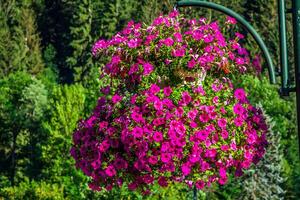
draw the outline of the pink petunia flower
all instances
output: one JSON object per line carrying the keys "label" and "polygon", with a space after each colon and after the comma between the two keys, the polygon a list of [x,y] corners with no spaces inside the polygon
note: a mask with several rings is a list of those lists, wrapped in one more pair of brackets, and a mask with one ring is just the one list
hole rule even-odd
{"label": "pink petunia flower", "polygon": [[218,120],[218,126],[223,129],[224,128],[226,128],[227,122],[228,121],[224,118],[222,118]]}
{"label": "pink petunia flower", "polygon": [[246,94],[244,90],[245,89],[239,88],[235,90],[234,93],[234,97],[239,100],[242,101],[244,101],[246,98]]}
{"label": "pink petunia flower", "polygon": [[153,70],[153,66],[149,63],[144,63],[143,66],[144,68],[143,75],[149,75]]}
{"label": "pink petunia flower", "polygon": [[155,142],[161,142],[163,140],[163,136],[161,132],[156,131],[155,133],[154,131],[153,138]]}
{"label": "pink petunia flower", "polygon": [[185,104],[189,104],[190,103],[192,99],[189,93],[185,91],[185,92],[182,93],[182,100],[184,103]]}
{"label": "pink petunia flower", "polygon": [[234,124],[238,127],[242,126],[244,122],[244,120],[240,117],[238,117],[234,119]]}
{"label": "pink petunia flower", "polygon": [[182,174],[185,176],[189,175],[191,173],[191,169],[188,164],[183,164],[181,167]]}
{"label": "pink petunia flower", "polygon": [[176,42],[182,42],[182,37],[181,33],[177,32],[175,34],[174,32],[174,37]]}
{"label": "pink petunia flower", "polygon": [[115,176],[116,175],[116,171],[114,167],[111,165],[109,165],[105,170],[106,175],[110,177]]}
{"label": "pink petunia flower", "polygon": [[178,49],[175,49],[172,53],[173,56],[176,57],[183,57],[184,56],[186,52],[185,48],[182,47]]}
{"label": "pink petunia flower", "polygon": [[123,99],[123,97],[117,94],[115,94],[112,98],[112,102],[115,104],[119,102]]}
{"label": "pink petunia flower", "polygon": [[172,46],[174,43],[173,39],[169,37],[170,38],[167,38],[161,41],[164,45],[168,46]]}
{"label": "pink petunia flower", "polygon": [[164,94],[166,97],[170,96],[172,92],[172,88],[169,86],[167,87],[165,87],[164,90]]}
{"label": "pink petunia flower", "polygon": [[163,163],[167,163],[171,161],[172,157],[170,153],[162,153],[161,156],[161,160]]}
{"label": "pink petunia flower", "polygon": [[140,127],[134,127],[132,131],[132,135],[137,138],[139,138],[143,136],[143,129]]}

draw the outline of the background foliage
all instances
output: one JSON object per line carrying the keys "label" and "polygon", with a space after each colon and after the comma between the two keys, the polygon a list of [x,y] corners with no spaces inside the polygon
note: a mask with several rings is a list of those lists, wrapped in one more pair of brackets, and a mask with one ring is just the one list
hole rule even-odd
{"label": "background foliage", "polygon": [[[87,188],[87,178],[73,167],[74,163],[69,154],[72,133],[78,120],[88,115],[96,102],[99,86],[102,82],[98,78],[99,63],[95,63],[90,52],[91,45],[100,37],[108,38],[120,30],[131,19],[148,23],[161,12],[166,13],[173,8],[175,0],[21,0],[0,0],[0,192],[0,199],[142,199],[142,195],[123,189],[110,191],[92,192]],[[300,199],[300,169],[298,153],[294,96],[284,100],[277,93],[278,87],[270,85],[266,77],[256,78],[248,76],[235,81],[250,92],[252,104],[260,104],[270,118],[272,130],[269,136],[271,143],[263,161],[240,179],[231,179],[230,184],[220,187],[214,186],[198,192],[198,199]],[[271,51],[275,65],[278,66],[278,43],[277,0],[214,0],[219,3],[233,9],[249,20],[263,37]],[[190,189],[180,185],[171,185],[168,189],[154,186],[152,195],[146,199],[184,199],[193,197]],[[203,9],[179,9],[191,17],[205,16],[210,19],[220,19],[221,14]],[[250,36],[244,42],[253,54],[260,53]],[[291,35],[289,35],[289,45],[291,48]],[[288,31],[293,27],[288,22]],[[290,60],[291,67],[294,62]]]}

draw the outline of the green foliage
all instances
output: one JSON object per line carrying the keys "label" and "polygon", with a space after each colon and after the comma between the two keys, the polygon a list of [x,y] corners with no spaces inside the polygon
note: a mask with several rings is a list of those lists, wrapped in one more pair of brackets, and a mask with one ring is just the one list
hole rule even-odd
{"label": "green foliage", "polygon": [[17,186],[12,187],[8,187],[0,189],[0,199],[3,198],[9,200],[61,200],[65,199],[63,195],[63,189],[60,185],[56,184],[50,184],[43,181],[41,182],[29,181],[27,178],[25,181],[21,183]]}
{"label": "green foliage", "polygon": [[44,50],[43,54],[44,64],[45,62],[45,67],[40,76],[38,77],[43,80],[44,83],[48,86],[58,82],[59,76],[58,72],[59,73],[57,65],[55,61],[57,54],[55,47],[51,44],[48,44]]}
{"label": "green foliage", "polygon": [[40,38],[36,31],[35,15],[34,11],[30,9],[30,3],[22,2],[24,3],[17,3],[13,0],[9,0],[4,3],[1,2],[0,7],[0,22],[1,26],[0,37],[0,47],[1,51],[0,56],[0,77],[7,75],[11,72],[18,71],[27,71],[33,74],[39,73],[43,68],[43,61],[41,55]]}
{"label": "green foliage", "polygon": [[42,172],[43,177],[47,177],[48,180],[54,182],[59,183],[66,188],[65,192],[67,196],[80,197],[80,190],[85,188],[83,177],[75,170],[74,161],[70,157],[69,151],[71,146],[71,136],[76,127],[77,122],[83,114],[85,99],[84,88],[80,85],[75,85],[69,86],[65,85],[63,86],[56,86],[53,90],[49,106],[49,120],[43,124],[48,137],[46,142],[42,147],[42,159],[47,167],[44,168]]}
{"label": "green foliage", "polygon": [[[244,14],[245,18],[249,21],[262,37],[268,47],[269,48],[272,55],[275,66],[279,66],[278,63],[279,47],[278,49],[279,43],[279,32],[276,30],[280,30],[279,29],[277,14],[277,0],[260,0],[254,1],[250,0],[246,0],[244,6],[246,9],[243,14]],[[255,49],[251,49],[255,52]],[[257,53],[261,53],[259,52],[256,51]]]}
{"label": "green foliage", "polygon": [[42,139],[43,137],[40,131],[41,122],[44,118],[44,114],[47,101],[47,91],[41,81],[38,80],[26,73],[20,72],[19,73],[11,74],[0,81],[0,89],[2,92],[0,98],[0,113],[1,111],[0,120],[0,132],[5,134],[1,134],[0,151],[2,156],[0,157],[1,169],[0,174],[9,178],[11,185],[14,185],[14,183],[22,180],[26,176],[35,177],[36,173],[41,168],[37,167],[39,161],[39,154],[38,139]]}
{"label": "green foliage", "polygon": [[92,0],[86,0],[82,1],[66,1],[66,5],[72,12],[72,17],[70,20],[70,35],[69,39],[70,41],[69,46],[72,53],[69,57],[67,57],[66,63],[70,69],[74,70],[74,79],[77,83],[77,81],[82,81],[86,77],[93,66],[92,57],[90,50],[92,42],[91,34],[92,16]]}
{"label": "green foliage", "polygon": [[[15,169],[15,153],[21,148],[17,148],[17,136],[20,132],[24,124],[22,124],[24,117],[21,113],[19,108],[22,104],[20,100],[22,97],[22,90],[27,86],[28,86],[31,80],[30,75],[23,73],[17,73],[11,75],[4,79],[0,79],[0,91],[1,89],[0,98],[0,134],[1,132],[0,146],[1,158],[0,156],[1,175],[8,178],[12,185],[14,181]],[[22,140],[24,137],[18,137]]]}
{"label": "green foliage", "polygon": [[103,6],[99,13],[96,14],[95,18],[100,20],[99,21],[98,27],[95,28],[99,31],[97,35],[99,37],[103,37],[108,38],[115,34],[116,32],[121,30],[127,23],[129,21],[133,18],[134,19],[135,12],[137,11],[137,6],[138,6],[140,2],[139,1],[125,0],[104,0],[102,6],[103,4]]}
{"label": "green foliage", "polygon": [[[172,0],[165,0],[161,1],[157,0],[146,0],[145,2],[144,0],[141,6],[142,13],[141,20],[143,23],[150,24],[160,13],[161,15],[163,11],[167,12],[169,12],[165,10],[168,10],[172,9],[172,5],[176,2]],[[166,8],[167,6],[167,9]]]}

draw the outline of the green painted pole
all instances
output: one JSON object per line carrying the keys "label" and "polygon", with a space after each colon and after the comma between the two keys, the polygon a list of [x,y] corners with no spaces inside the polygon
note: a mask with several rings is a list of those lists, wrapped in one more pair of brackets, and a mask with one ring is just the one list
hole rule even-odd
{"label": "green painted pole", "polygon": [[295,72],[296,92],[297,112],[298,131],[299,149],[299,157],[300,155],[300,0],[292,0],[292,8],[293,26],[294,52]]}
{"label": "green painted pole", "polygon": [[278,12],[280,40],[280,54],[281,74],[281,90],[280,92],[282,96],[289,96],[290,89],[289,84],[289,76],[288,57],[287,42],[287,38],[286,33],[287,35],[286,29],[286,25],[285,0],[278,0]]}
{"label": "green painted pole", "polygon": [[193,200],[197,200],[198,199],[197,196],[197,189],[195,185],[193,187]]}
{"label": "green painted pole", "polygon": [[183,7],[190,6],[203,7],[213,9],[219,11],[236,19],[253,37],[259,46],[263,53],[265,58],[268,65],[268,69],[270,81],[272,84],[276,83],[275,76],[274,66],[269,52],[265,44],[259,35],[253,27],[241,16],[235,12],[230,9],[220,5],[211,2],[195,0],[183,0],[176,3],[175,7]]}

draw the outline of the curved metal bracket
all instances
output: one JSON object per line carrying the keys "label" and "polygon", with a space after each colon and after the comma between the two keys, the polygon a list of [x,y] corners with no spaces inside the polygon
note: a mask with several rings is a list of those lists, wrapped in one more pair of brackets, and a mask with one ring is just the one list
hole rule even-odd
{"label": "curved metal bracket", "polygon": [[175,8],[178,7],[183,7],[192,6],[209,8],[215,10],[219,11],[236,19],[253,37],[263,52],[265,58],[268,65],[268,69],[270,81],[272,84],[276,84],[274,66],[269,52],[265,44],[260,36],[256,31],[242,16],[230,9],[220,5],[210,2],[205,1],[189,0],[183,0],[181,1],[180,1],[175,4]]}

